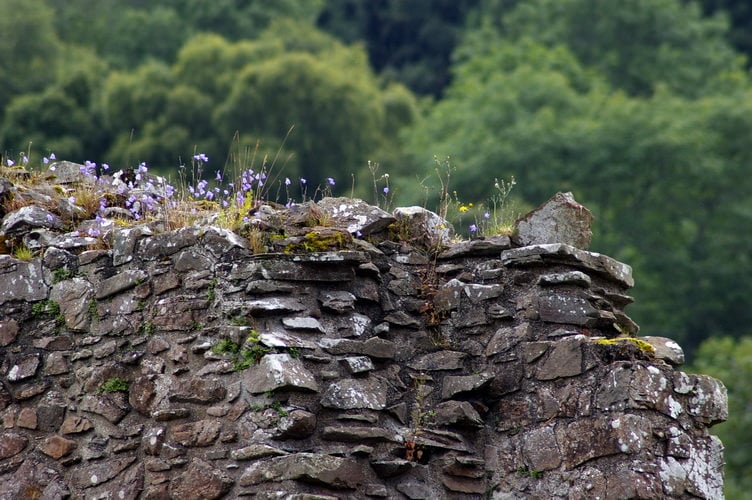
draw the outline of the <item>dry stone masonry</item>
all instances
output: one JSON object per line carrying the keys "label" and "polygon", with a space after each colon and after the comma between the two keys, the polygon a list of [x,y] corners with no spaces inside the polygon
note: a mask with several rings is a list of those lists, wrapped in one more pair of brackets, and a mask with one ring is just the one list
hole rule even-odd
{"label": "dry stone masonry", "polygon": [[[725,388],[716,379],[681,372],[682,348],[666,338],[636,336],[638,327],[624,312],[633,282],[629,266],[588,250],[592,215],[568,194],[560,194],[520,221],[515,237],[498,236],[452,243],[449,225],[416,206],[390,214],[357,200],[332,198],[287,209],[269,206],[254,213],[255,224],[275,234],[264,253],[254,253],[246,238],[210,223],[165,232],[156,224],[112,225],[109,249],[93,249],[100,240],[67,233],[59,210],[41,202],[4,213],[1,231],[5,241],[23,241],[40,255],[27,262],[0,254],[0,498],[152,499],[279,498],[318,500],[340,498],[474,499],[479,498],[722,498],[722,445],[707,429],[727,417]],[[305,227],[306,212],[329,214],[327,227]],[[19,196],[21,188],[4,178],[0,197]]]}

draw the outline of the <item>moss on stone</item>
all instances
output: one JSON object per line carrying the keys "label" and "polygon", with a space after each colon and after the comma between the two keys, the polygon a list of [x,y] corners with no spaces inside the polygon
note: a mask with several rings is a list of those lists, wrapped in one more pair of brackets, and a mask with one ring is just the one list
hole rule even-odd
{"label": "moss on stone", "polygon": [[599,339],[595,340],[596,344],[607,346],[618,346],[623,345],[624,342],[630,342],[635,346],[641,351],[647,354],[651,355],[655,355],[655,348],[649,343],[641,339],[633,337],[621,337],[623,338],[603,339]]}

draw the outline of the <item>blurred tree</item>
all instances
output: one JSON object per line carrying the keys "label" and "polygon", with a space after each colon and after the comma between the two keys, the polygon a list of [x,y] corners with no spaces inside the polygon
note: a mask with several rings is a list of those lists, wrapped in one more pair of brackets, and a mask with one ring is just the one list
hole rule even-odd
{"label": "blurred tree", "polygon": [[61,157],[76,161],[97,158],[104,152],[105,147],[101,121],[95,109],[101,87],[102,77],[107,71],[107,65],[88,49],[68,47],[61,55],[56,66],[50,73],[56,80],[43,91],[26,93],[14,98],[6,109],[5,119],[0,125],[0,144],[12,151],[27,151],[31,143],[31,155],[38,153],[44,155],[53,152]]}
{"label": "blurred tree", "polygon": [[[347,73],[340,67],[308,54],[295,52],[255,65],[249,65],[239,74],[228,98],[214,114],[214,124],[229,138],[237,130],[251,133],[284,137],[291,126],[295,128],[286,142],[286,148],[296,151],[302,169],[301,176],[311,179],[320,178],[324,175],[342,179],[366,162],[368,151],[376,147],[383,129],[384,111],[380,103],[378,88],[374,85],[365,85],[352,66]],[[368,69],[364,57],[361,71]]]}
{"label": "blurred tree", "polygon": [[185,23],[198,31],[217,33],[230,40],[254,39],[276,19],[287,17],[309,24],[313,24],[318,16],[324,0],[214,0],[210,2],[203,0],[164,0],[164,4],[174,7]]}
{"label": "blurred tree", "polygon": [[0,4],[0,70],[3,80],[0,90],[0,120],[12,98],[23,93],[36,92],[40,91],[54,79],[54,71],[56,58],[60,49],[60,43],[55,34],[53,22],[54,11],[43,0],[3,0]]}
{"label": "blurred tree", "polygon": [[721,14],[727,15],[730,23],[729,39],[734,46],[740,51],[746,54],[748,63],[752,62],[751,58],[752,54],[752,31],[750,31],[750,25],[752,25],[752,5],[746,0],[701,0],[700,3],[706,16]]}
{"label": "blurred tree", "polygon": [[403,83],[418,93],[439,96],[449,82],[450,56],[459,38],[466,14],[478,4],[479,0],[388,0],[376,2],[367,0],[328,0],[318,20],[318,26],[334,34],[349,43],[361,41],[365,44],[374,69],[385,77]]}
{"label": "blurred tree", "polygon": [[130,162],[147,159],[155,165],[176,165],[196,148],[214,158],[213,168],[221,168],[233,139],[252,142],[233,146],[235,150],[255,146],[256,140],[263,139],[261,150],[264,155],[283,146],[287,165],[313,181],[327,177],[344,178],[364,165],[372,152],[397,147],[398,130],[412,121],[417,111],[416,99],[403,87],[396,85],[382,87],[370,68],[364,51],[359,47],[346,47],[333,37],[307,24],[287,19],[275,20],[256,40],[232,42],[214,34],[200,34],[190,39],[180,51],[173,67],[152,60],[132,72],[115,72],[105,81],[102,110],[106,131],[116,137],[107,159]]}
{"label": "blurred tree", "polygon": [[748,498],[752,487],[752,477],[749,473],[752,468],[752,386],[748,383],[752,378],[752,337],[747,336],[736,340],[729,337],[710,338],[701,344],[694,363],[689,369],[694,372],[711,375],[723,381],[728,390],[729,417],[727,422],[720,424],[713,429],[713,433],[719,436],[725,445],[724,455],[726,460],[725,477],[725,490],[727,498]]}
{"label": "blurred tree", "polygon": [[485,0],[485,4],[475,16],[475,25],[490,22],[499,29],[509,44],[524,37],[530,37],[550,46],[565,44],[584,65],[595,68],[605,76],[613,87],[624,90],[632,95],[650,95],[660,83],[666,85],[670,92],[690,97],[721,91],[729,74],[739,70],[741,59],[726,41],[727,23],[723,17],[703,18],[697,4],[684,5],[680,0],[624,0],[616,9],[612,4],[598,0],[532,0],[524,2],[511,2],[507,0]]}
{"label": "blurred tree", "polygon": [[48,0],[55,8],[56,28],[61,39],[68,44],[89,47],[94,50],[113,67],[123,69],[132,69],[150,58],[172,63],[177,52],[185,40],[198,30],[192,26],[173,8],[161,2],[157,4],[135,0]]}

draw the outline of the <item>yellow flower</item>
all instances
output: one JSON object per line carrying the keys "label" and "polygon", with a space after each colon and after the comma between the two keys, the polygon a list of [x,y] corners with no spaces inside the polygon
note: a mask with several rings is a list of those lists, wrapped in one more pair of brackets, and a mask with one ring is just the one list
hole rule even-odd
{"label": "yellow flower", "polygon": [[468,211],[468,207],[464,205],[463,205],[459,207],[459,211],[463,213]]}

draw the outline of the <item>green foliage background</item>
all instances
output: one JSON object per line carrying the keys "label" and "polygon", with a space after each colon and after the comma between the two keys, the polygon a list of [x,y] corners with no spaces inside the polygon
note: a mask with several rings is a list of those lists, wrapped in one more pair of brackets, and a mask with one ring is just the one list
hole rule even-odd
{"label": "green foliage background", "polygon": [[[380,163],[378,175],[389,174],[391,204],[425,204],[437,210],[442,181],[454,203],[486,203],[493,194],[493,179],[517,179],[512,205],[533,207],[558,191],[569,190],[597,216],[593,248],[634,266],[636,303],[628,311],[647,333],[679,340],[699,370],[720,376],[729,385],[733,420],[726,425],[731,497],[752,489],[741,478],[750,475],[750,446],[740,449],[738,435],[749,433],[750,397],[727,364],[749,365],[752,284],[752,196],[752,88],[749,75],[752,9],[745,0],[620,0],[383,0],[212,0],[5,0],[0,3],[0,151],[5,161],[26,152],[33,164],[50,153],[69,160],[107,162],[119,169],[143,162],[171,176],[197,152],[208,154],[210,169],[221,169],[242,149],[255,151],[257,163],[275,164],[281,178],[306,178],[314,185],[334,176],[340,194],[374,197],[367,161]],[[448,159],[451,171],[437,171],[435,158]],[[466,216],[457,227],[466,233],[473,220]]]}

